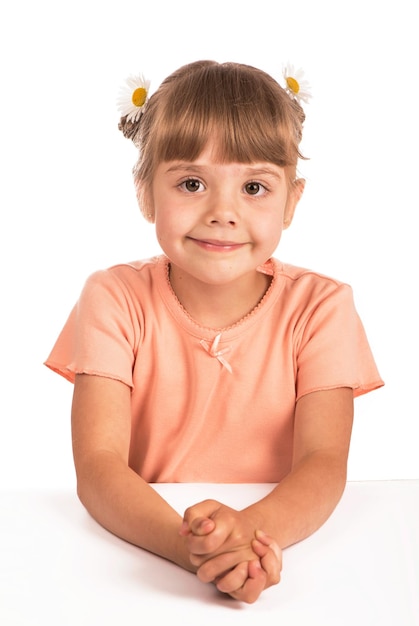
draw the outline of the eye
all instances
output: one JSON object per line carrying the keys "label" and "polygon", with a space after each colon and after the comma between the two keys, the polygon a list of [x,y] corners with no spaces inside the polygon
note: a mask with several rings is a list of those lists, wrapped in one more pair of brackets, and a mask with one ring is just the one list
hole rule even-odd
{"label": "eye", "polygon": [[256,196],[261,195],[266,192],[266,188],[260,183],[253,181],[247,183],[244,188],[246,193],[246,194]]}
{"label": "eye", "polygon": [[192,193],[200,191],[202,191],[204,187],[203,186],[201,182],[197,179],[190,178],[180,183],[180,188],[188,192],[192,192]]}

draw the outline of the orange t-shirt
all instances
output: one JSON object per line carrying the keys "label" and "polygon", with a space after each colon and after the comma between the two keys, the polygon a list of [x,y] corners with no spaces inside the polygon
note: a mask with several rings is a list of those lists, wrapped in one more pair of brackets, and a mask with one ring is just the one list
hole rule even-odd
{"label": "orange t-shirt", "polygon": [[351,287],[308,270],[286,265],[273,258],[258,269],[273,277],[270,287],[257,307],[239,322],[221,332],[201,326],[192,319],[177,300],[168,280],[169,261],[164,255],[147,260],[118,265],[90,276],[46,363],[49,367],[73,382],[77,372],[119,379],[132,388],[132,428],[129,465],[148,482],[279,482],[291,469],[294,412],[297,399],[310,392],[346,386],[353,388],[355,397],[382,385],[363,327],[354,307]]}

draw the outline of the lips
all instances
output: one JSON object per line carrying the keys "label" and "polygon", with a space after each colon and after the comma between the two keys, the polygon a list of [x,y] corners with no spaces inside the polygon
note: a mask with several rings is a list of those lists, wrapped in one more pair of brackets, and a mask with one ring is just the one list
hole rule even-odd
{"label": "lips", "polygon": [[204,239],[197,239],[190,237],[189,239],[196,244],[201,247],[208,250],[217,251],[223,251],[223,252],[235,250],[241,247],[245,244],[228,240]]}
{"label": "lips", "polygon": [[198,240],[196,241],[201,241],[203,243],[207,243],[211,245],[222,246],[230,246],[241,245],[240,243],[232,241],[220,240],[204,239],[206,240]]}

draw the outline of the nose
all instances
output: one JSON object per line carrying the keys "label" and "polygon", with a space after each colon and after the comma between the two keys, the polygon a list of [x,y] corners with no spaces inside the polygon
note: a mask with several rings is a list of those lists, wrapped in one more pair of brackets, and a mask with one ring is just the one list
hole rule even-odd
{"label": "nose", "polygon": [[231,227],[237,224],[239,218],[237,208],[237,199],[233,198],[233,194],[225,191],[213,194],[208,204],[207,215],[207,222],[212,225],[226,225]]}

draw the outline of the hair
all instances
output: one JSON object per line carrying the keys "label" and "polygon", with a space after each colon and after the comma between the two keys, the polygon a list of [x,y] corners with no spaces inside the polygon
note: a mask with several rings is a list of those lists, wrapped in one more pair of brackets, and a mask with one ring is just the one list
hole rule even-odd
{"label": "hair", "polygon": [[193,161],[202,153],[210,139],[216,138],[216,157],[221,162],[243,162],[267,161],[291,170],[290,180],[294,178],[298,159],[303,157],[299,150],[305,116],[302,108],[271,76],[261,70],[247,65],[235,63],[219,63],[212,61],[198,61],[183,66],[167,77],[145,105],[143,114],[137,123],[127,122],[126,117],[121,118],[119,128],[139,148],[139,157],[133,171],[139,205],[146,219],[152,221],[154,212],[150,204],[152,180],[157,166],[162,162],[176,160]]}

